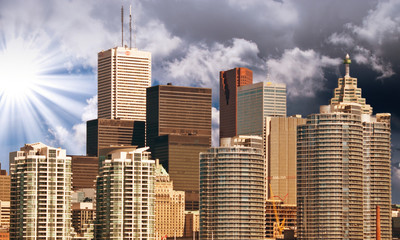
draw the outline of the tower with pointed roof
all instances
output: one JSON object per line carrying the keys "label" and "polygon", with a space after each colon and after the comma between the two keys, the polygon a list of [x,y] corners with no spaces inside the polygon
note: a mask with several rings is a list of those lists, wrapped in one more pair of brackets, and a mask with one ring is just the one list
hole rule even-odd
{"label": "tower with pointed roof", "polygon": [[[382,239],[391,239],[391,182],[390,113],[380,113],[372,116],[372,108],[361,96],[361,89],[357,88],[357,79],[350,77],[350,58],[348,54],[344,60],[345,70],[345,76],[339,79],[330,105],[320,106],[320,113],[309,115],[306,124],[298,126],[297,141],[297,209],[298,239],[337,239],[356,240],[375,239],[377,232],[376,221],[380,220],[380,234]],[[381,210],[378,217],[376,209],[378,205]]]}

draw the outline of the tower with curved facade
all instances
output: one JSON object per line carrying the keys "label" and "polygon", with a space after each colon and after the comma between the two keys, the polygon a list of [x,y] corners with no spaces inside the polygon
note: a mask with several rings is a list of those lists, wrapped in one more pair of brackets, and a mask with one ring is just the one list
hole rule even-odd
{"label": "tower with curved facade", "polygon": [[[349,71],[350,59],[348,54],[344,61],[346,69],[346,75],[338,80],[338,88],[336,88],[330,105],[321,106],[319,114],[309,115],[305,124],[298,127],[297,153],[297,177],[298,239],[376,239],[376,221],[380,221],[380,234],[382,239],[391,239],[391,214],[390,210],[391,198],[390,143],[390,114],[386,113],[372,115],[372,107],[366,103],[364,98],[361,98],[361,89],[357,88],[357,79],[350,77]],[[378,205],[381,209],[380,216],[376,216],[376,209]]]}

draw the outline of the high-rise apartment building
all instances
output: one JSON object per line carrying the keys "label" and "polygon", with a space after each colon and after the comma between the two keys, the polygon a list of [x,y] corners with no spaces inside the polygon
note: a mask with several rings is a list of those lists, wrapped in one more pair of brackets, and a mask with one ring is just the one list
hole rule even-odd
{"label": "high-rise apartment building", "polygon": [[95,239],[142,239],[155,240],[154,221],[154,202],[155,198],[154,191],[154,160],[149,159],[149,152],[145,151],[149,148],[138,148],[132,146],[128,147],[113,147],[100,150],[99,165],[99,176],[97,180],[96,215],[96,222]]}
{"label": "high-rise apartment building", "polygon": [[237,98],[237,134],[254,135],[262,135],[264,127],[264,117],[268,116],[275,117],[273,116],[286,117],[286,85],[281,83],[261,82],[259,83],[251,84],[238,87]]}
{"label": "high-rise apartment building", "polygon": [[169,85],[162,85],[147,88],[147,118],[146,123],[147,143],[150,147],[151,154],[154,159],[159,159],[173,181],[175,190],[181,190],[186,192],[185,203],[186,210],[198,210],[199,184],[199,153],[208,149],[211,145],[211,101],[212,103],[211,89],[207,88],[189,87],[185,87]]}
{"label": "high-rise apartment building", "polygon": [[146,117],[146,88],[151,86],[151,53],[137,50],[137,49],[122,47],[117,47],[104,51],[98,52],[98,117],[108,119],[134,120],[145,121]]}
{"label": "high-rise apartment building", "polygon": [[120,120],[118,119],[104,119],[100,118],[88,121],[87,122],[87,143],[86,147],[88,156],[98,156],[100,148],[106,148],[112,146],[119,146],[123,145],[128,146],[134,145],[132,146],[145,147],[145,121]]}
{"label": "high-rise apartment building", "polygon": [[1,167],[1,163],[0,166],[0,201],[10,201],[10,182],[11,178],[10,177],[7,173],[6,170],[2,170]]}
{"label": "high-rise apartment building", "polygon": [[82,156],[72,155],[71,158],[72,180],[73,178],[72,185],[72,190],[75,191],[80,189],[91,188],[95,188],[95,184],[96,178],[98,174],[98,157]]}
{"label": "high-rise apartment building", "polygon": [[166,236],[173,237],[182,237],[184,228],[185,220],[185,191],[175,191],[173,187],[173,183],[170,179],[169,175],[163,167],[157,160],[155,170],[155,184],[154,188],[155,194],[155,231],[156,239]]}
{"label": "high-rise apartment building", "polygon": [[[390,141],[390,114],[381,114],[371,115],[372,109],[361,97],[361,90],[356,87],[357,79],[349,76],[349,68],[350,60],[348,54],[344,62],[346,67],[346,75],[338,80],[339,87],[335,90],[335,95],[330,105],[320,107],[320,113],[308,116],[306,124],[299,126],[298,131],[297,186],[298,228],[298,239],[376,239],[376,222],[380,221],[380,230],[381,239],[391,239],[391,214],[390,210],[391,198]],[[380,206],[380,216],[376,216],[376,207]]]}
{"label": "high-rise apartment building", "polygon": [[200,239],[230,239],[234,240],[239,239],[264,239],[265,235],[265,164],[262,148],[262,138],[258,136],[240,136],[232,138],[225,138],[221,139],[221,146],[212,148],[205,152],[200,153]]}
{"label": "high-rise apartment building", "polygon": [[238,135],[237,130],[237,99],[238,87],[248,85],[253,83],[253,74],[251,70],[246,68],[236,68],[229,70],[220,72],[220,134],[220,138],[231,137]]}
{"label": "high-rise apartment building", "polygon": [[27,144],[19,150],[10,154],[11,195],[11,207],[10,239],[71,239],[72,228],[71,221],[71,158],[66,156],[66,151],[62,149],[50,147],[41,143]]}
{"label": "high-rise apartment building", "polygon": [[10,201],[4,201],[0,200],[0,240],[7,240],[11,239],[9,237],[10,219]]}

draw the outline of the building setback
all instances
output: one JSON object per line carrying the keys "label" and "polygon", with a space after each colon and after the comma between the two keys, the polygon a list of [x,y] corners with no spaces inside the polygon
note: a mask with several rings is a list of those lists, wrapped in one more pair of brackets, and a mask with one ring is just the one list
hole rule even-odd
{"label": "building setback", "polygon": [[71,158],[66,156],[66,151],[62,149],[50,147],[40,143],[27,144],[18,151],[10,154],[11,195],[10,218],[10,239],[71,239],[72,230],[71,219]]}
{"label": "building setback", "polygon": [[102,149],[100,153],[99,162],[99,175],[97,179],[96,216],[96,222],[95,239],[112,239],[117,240],[130,239],[142,239],[155,240],[154,221],[154,202],[155,198],[154,193],[154,160],[149,160],[149,152],[145,151],[149,148],[138,148],[132,147],[114,147]]}
{"label": "building setback", "polygon": [[137,49],[122,47],[117,47],[104,51],[98,52],[98,118],[113,119],[132,120],[145,121],[146,117],[146,88],[151,86],[151,53],[137,50]]}
{"label": "building setback", "polygon": [[200,239],[229,239],[233,240],[242,239],[264,239],[265,235],[265,163],[262,148],[262,138],[257,136],[240,136],[233,138],[225,138],[221,139],[221,146],[212,148],[205,152],[200,153]]}
{"label": "building setback", "polygon": [[87,122],[87,143],[86,147],[88,156],[97,156],[101,148],[106,148],[112,146],[119,146],[123,145],[128,146],[134,145],[132,146],[145,147],[145,122],[143,121],[122,120],[116,119],[102,119],[100,118],[88,121]]}
{"label": "building setback", "polygon": [[185,87],[169,85],[159,85],[147,89],[147,106],[146,133],[147,143],[150,149],[153,158],[158,159],[169,174],[170,178],[174,181],[174,186],[175,190],[185,191],[186,199],[186,210],[198,210],[199,188],[199,153],[208,149],[211,145],[211,89],[207,88],[189,87]]}
{"label": "building setback", "polygon": [[251,70],[246,68],[236,68],[229,70],[220,72],[220,134],[220,138],[233,137],[237,135],[237,97],[238,87],[247,85],[252,84],[253,80],[253,74]]}
{"label": "building setback", "polygon": [[376,207],[380,207],[380,230],[381,239],[392,239],[390,210],[391,198],[390,141],[390,114],[380,113],[375,116],[371,115],[372,109],[361,97],[361,90],[357,88],[357,79],[349,76],[349,69],[350,59],[348,55],[344,61],[346,68],[346,75],[338,80],[338,87],[330,105],[320,107],[320,113],[308,116],[307,123],[298,127],[297,187],[298,227],[298,239],[376,239]]}
{"label": "building setback", "polygon": [[173,182],[170,180],[169,175],[166,171],[162,166],[162,165],[156,162],[155,173],[155,206],[155,229],[156,239],[159,239],[165,236],[169,236],[182,237],[184,228],[185,220],[185,191],[175,191],[174,189]]}

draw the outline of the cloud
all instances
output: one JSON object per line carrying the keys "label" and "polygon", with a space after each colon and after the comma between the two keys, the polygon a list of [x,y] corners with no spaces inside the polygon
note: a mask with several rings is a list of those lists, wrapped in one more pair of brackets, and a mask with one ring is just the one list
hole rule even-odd
{"label": "cloud", "polygon": [[267,60],[267,64],[269,77],[272,81],[277,82],[286,83],[289,97],[297,97],[302,96],[313,97],[319,91],[324,89],[324,85],[326,80],[324,74],[324,68],[335,68],[341,63],[340,59],[324,56],[313,50],[302,50],[298,48],[294,48],[292,49],[286,49],[280,59],[272,59]]}
{"label": "cloud", "polygon": [[356,34],[358,38],[365,40],[372,44],[376,44],[381,45],[386,41],[398,41],[400,32],[400,19],[398,14],[400,11],[400,2],[397,0],[391,0],[387,1],[380,1],[377,5],[375,9],[370,11],[368,15],[364,18],[360,26],[349,24],[349,28]]}
{"label": "cloud", "polygon": [[218,109],[214,107],[212,107],[212,146],[214,147],[218,147],[219,145],[219,117],[220,113]]}
{"label": "cloud", "polygon": [[332,44],[335,45],[345,45],[346,47],[350,47],[355,45],[354,40],[349,34],[345,33],[338,33],[334,32],[327,40],[327,42]]}
{"label": "cloud", "polygon": [[354,58],[357,63],[366,65],[371,66],[372,69],[377,72],[381,74],[378,78],[379,79],[387,78],[392,76],[395,74],[392,68],[392,64],[384,62],[381,58],[372,53],[371,52],[371,51],[363,47],[359,46],[358,45],[355,49],[356,55],[355,53]]}
{"label": "cloud", "polygon": [[171,81],[174,85],[208,87],[213,89],[213,96],[214,100],[219,99],[219,71],[226,70],[236,67],[247,67],[253,70],[259,70],[265,68],[265,63],[258,57],[259,49],[255,43],[244,39],[238,39],[236,38],[224,44],[220,43],[215,43],[209,46],[204,43],[193,44],[188,48],[187,53],[183,57],[164,62],[163,68],[159,72],[155,74],[160,83],[164,84]]}
{"label": "cloud", "polygon": [[67,150],[67,154],[76,155],[84,155],[86,151],[86,121],[98,118],[97,117],[97,95],[86,100],[87,104],[84,108],[81,118],[82,122],[74,125],[69,130],[63,126],[57,126],[53,128],[47,129],[53,138],[53,140],[49,142],[54,146],[59,146]]}

